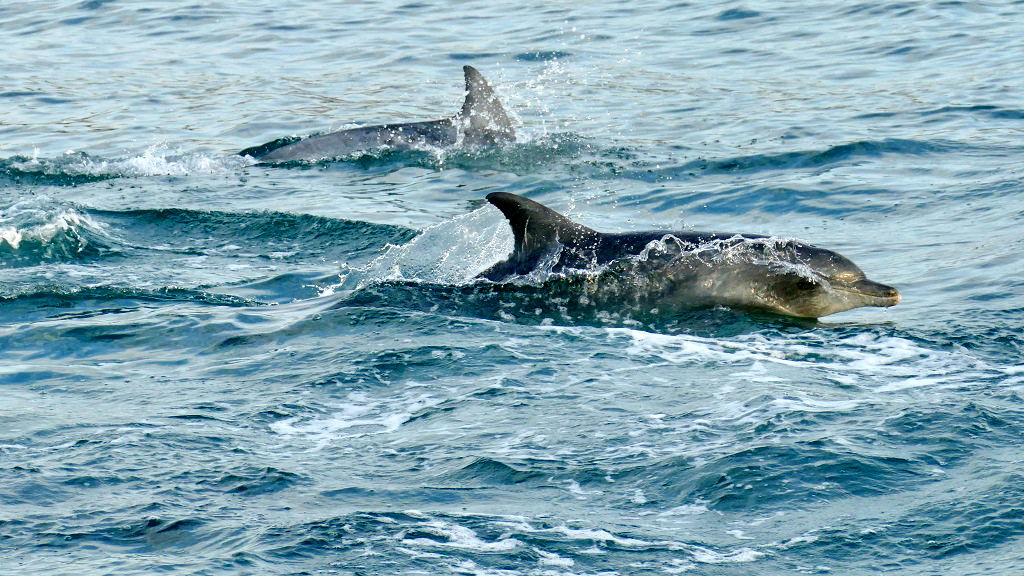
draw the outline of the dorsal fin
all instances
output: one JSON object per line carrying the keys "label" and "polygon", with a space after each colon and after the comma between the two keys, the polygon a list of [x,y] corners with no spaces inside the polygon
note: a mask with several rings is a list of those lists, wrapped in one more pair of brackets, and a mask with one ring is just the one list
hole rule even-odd
{"label": "dorsal fin", "polygon": [[506,113],[491,87],[478,70],[467,64],[464,68],[466,91],[466,97],[459,117],[461,121],[467,141],[472,144],[492,144],[515,141],[515,131]]}
{"label": "dorsal fin", "polygon": [[531,269],[542,258],[555,250],[561,245],[574,250],[595,247],[600,236],[598,232],[577,223],[535,201],[510,193],[497,192],[486,195],[486,199],[501,211],[507,219],[512,229],[514,237],[514,251],[507,261],[517,270]]}

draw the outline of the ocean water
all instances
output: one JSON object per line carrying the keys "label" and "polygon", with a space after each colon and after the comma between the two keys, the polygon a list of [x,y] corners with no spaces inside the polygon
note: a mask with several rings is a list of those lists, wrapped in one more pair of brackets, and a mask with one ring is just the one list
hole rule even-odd
{"label": "ocean water", "polygon": [[[15,1],[0,3],[0,396],[0,574],[536,575],[1024,574],[1024,2],[697,2],[565,3],[313,2]],[[720,308],[670,316],[590,306],[541,282],[485,291],[472,277],[509,253],[512,237],[501,215],[482,199],[495,190],[526,195],[606,232],[678,227],[769,234],[835,249],[904,295],[898,307],[858,309],[812,322]],[[465,63],[488,76],[517,125],[517,144],[485,150],[370,150],[323,163],[263,167],[233,153],[269,140],[366,124],[443,118],[459,110]]]}

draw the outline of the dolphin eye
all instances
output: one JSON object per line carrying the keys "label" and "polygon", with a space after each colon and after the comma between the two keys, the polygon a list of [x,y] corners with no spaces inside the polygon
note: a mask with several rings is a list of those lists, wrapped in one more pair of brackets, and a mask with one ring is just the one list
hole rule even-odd
{"label": "dolphin eye", "polygon": [[809,279],[800,277],[795,284],[796,288],[801,291],[809,291],[815,289],[817,285]]}

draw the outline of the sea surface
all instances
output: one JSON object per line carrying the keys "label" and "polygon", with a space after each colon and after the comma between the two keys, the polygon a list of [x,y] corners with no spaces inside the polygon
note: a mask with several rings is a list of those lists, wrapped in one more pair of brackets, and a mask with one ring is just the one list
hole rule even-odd
{"label": "sea surface", "polygon": [[[1024,1],[1011,2],[337,2],[97,0],[45,2],[5,0],[0,9],[0,575],[558,575],[1023,574],[1024,568]],[[500,290],[473,278],[511,251],[511,234],[501,214],[482,199],[495,190],[526,195],[599,230],[690,229],[770,234],[837,250],[903,294],[898,307],[857,309],[812,322],[719,307],[669,315],[591,303],[538,277]],[[370,124],[444,118],[460,109],[467,63],[488,77],[517,126],[518,143],[490,149],[368,150],[320,163],[265,167],[235,152],[270,140]]]}

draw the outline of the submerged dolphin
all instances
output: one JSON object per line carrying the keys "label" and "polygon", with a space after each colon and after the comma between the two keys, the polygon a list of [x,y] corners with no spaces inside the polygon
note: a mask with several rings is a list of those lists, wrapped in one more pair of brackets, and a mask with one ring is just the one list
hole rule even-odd
{"label": "submerged dolphin", "polygon": [[485,198],[506,216],[514,235],[514,253],[480,274],[481,278],[501,282],[542,269],[561,274],[573,270],[586,270],[597,274],[583,275],[582,294],[598,304],[624,302],[667,311],[676,309],[718,305],[765,310],[790,316],[815,318],[864,306],[890,307],[901,301],[897,289],[869,280],[853,262],[835,252],[794,241],[758,235],[705,232],[656,231],[625,233],[601,233],[579,224],[534,201],[509,193],[491,193]]}
{"label": "submerged dolphin", "polygon": [[269,163],[300,161],[317,161],[344,156],[353,152],[384,147],[407,149],[426,146],[443,147],[458,145],[493,145],[515,141],[515,132],[507,115],[489,84],[474,67],[464,66],[466,96],[461,110],[454,116],[440,120],[361,127],[302,138],[283,138],[243,150],[238,154]]}

